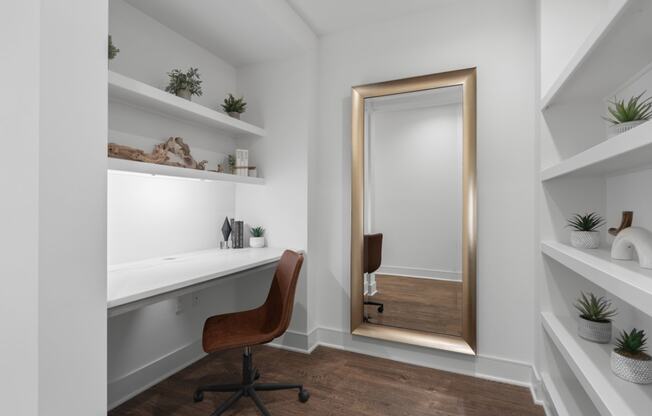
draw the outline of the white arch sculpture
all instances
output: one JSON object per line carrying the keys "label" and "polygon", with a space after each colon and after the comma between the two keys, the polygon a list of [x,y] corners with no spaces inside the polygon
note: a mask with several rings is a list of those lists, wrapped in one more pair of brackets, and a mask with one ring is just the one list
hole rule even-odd
{"label": "white arch sculpture", "polygon": [[619,232],[612,245],[611,252],[611,258],[621,260],[632,260],[635,250],[638,257],[640,267],[652,269],[652,232],[640,227],[630,227],[624,229]]}

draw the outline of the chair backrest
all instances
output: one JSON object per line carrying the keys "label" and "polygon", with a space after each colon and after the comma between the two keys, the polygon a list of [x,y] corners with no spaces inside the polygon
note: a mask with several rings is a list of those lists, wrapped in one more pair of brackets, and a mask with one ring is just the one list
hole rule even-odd
{"label": "chair backrest", "polygon": [[363,261],[364,273],[371,273],[375,271],[380,267],[382,259],[382,247],[383,233],[378,233],[376,234],[364,234],[364,256]]}
{"label": "chair backrest", "polygon": [[287,329],[291,319],[294,303],[296,287],[304,259],[303,255],[290,250],[285,250],[277,266],[276,270],[267,298],[263,307],[267,316],[266,324],[267,330],[274,331],[274,338],[282,335]]}

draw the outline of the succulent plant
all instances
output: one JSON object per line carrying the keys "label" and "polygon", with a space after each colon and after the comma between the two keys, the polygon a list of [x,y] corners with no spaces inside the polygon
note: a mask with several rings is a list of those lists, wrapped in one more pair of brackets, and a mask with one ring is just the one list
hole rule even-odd
{"label": "succulent plant", "polygon": [[609,102],[608,111],[612,117],[602,117],[607,121],[615,125],[633,121],[648,120],[652,117],[652,97],[649,97],[641,101],[641,99],[646,92],[646,91],[637,96],[632,97],[626,102],[622,99],[617,99],[615,98]]}
{"label": "succulent plant", "polygon": [[634,358],[649,360],[650,356],[646,354],[647,349],[646,345],[647,341],[644,330],[638,330],[635,328],[628,333],[627,331],[623,331],[617,339],[615,351],[619,354]]}
{"label": "succulent plant", "polygon": [[263,227],[259,226],[255,227],[252,227],[250,230],[252,237],[263,237],[265,230]]}
{"label": "succulent plant", "polygon": [[586,214],[575,214],[567,220],[568,224],[567,226],[570,227],[576,231],[585,231],[590,232],[595,231],[605,223],[605,220],[594,212]]}
{"label": "succulent plant", "polygon": [[178,69],[174,69],[167,74],[169,77],[169,84],[164,90],[173,94],[177,94],[181,90],[187,89],[192,95],[201,96],[203,93],[201,87],[202,82],[197,68],[191,68],[184,72]]}
{"label": "succulent plant", "polygon": [[580,312],[580,317],[589,321],[605,323],[611,321],[611,318],[617,314],[616,310],[612,308],[611,302],[603,297],[598,297],[591,293],[587,295],[581,292],[581,296],[573,306]]}
{"label": "succulent plant", "polygon": [[227,99],[226,97],[222,106],[223,110],[227,113],[243,113],[246,111],[246,107],[247,103],[245,102],[243,97],[235,98],[232,94],[228,94]]}

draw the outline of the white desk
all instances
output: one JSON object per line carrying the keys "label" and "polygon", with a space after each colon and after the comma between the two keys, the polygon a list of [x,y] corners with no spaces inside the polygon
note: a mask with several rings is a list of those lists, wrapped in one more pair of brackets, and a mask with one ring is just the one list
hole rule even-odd
{"label": "white desk", "polygon": [[243,249],[213,249],[109,266],[108,271],[108,296],[107,305],[109,318],[165,299],[182,295],[206,288],[226,279],[238,277],[259,271],[274,268],[284,250],[275,248]]}

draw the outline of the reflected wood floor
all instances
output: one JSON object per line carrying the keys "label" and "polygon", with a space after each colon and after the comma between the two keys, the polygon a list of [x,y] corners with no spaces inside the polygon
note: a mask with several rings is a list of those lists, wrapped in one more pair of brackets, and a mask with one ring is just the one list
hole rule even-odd
{"label": "reflected wood floor", "polygon": [[376,274],[377,295],[367,297],[372,301],[384,303],[384,313],[378,313],[377,307],[370,305],[365,305],[365,311],[370,320],[370,323],[457,336],[462,336],[462,286],[461,282]]}
{"label": "reflected wood floor", "polygon": [[[254,348],[254,363],[261,371],[261,382],[302,382],[312,395],[306,404],[299,403],[295,391],[261,392],[261,397],[273,416],[346,416],[350,415],[371,416],[544,416],[543,407],[534,405],[529,389],[426,368],[334,349],[319,347],[309,355],[263,346]],[[200,384],[237,382],[240,378],[241,351],[233,350],[208,356],[158,384],[110,412],[108,416],[207,416],[229,396],[223,393],[206,393],[203,403],[193,403],[192,396],[195,388]],[[258,415],[254,405],[249,398],[242,398],[227,415]]]}

